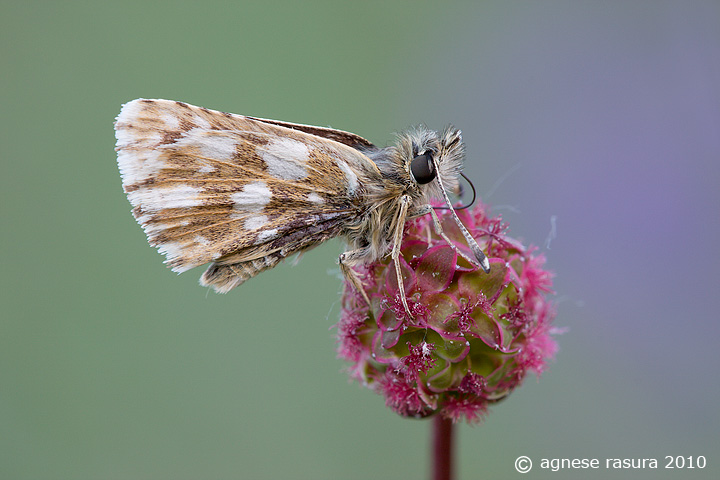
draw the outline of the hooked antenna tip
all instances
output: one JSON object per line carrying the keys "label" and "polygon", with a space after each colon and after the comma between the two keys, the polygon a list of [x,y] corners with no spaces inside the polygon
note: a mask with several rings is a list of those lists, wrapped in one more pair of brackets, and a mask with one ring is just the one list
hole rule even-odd
{"label": "hooked antenna tip", "polygon": [[486,255],[482,251],[477,244],[470,244],[471,248],[477,260],[479,265],[486,274],[490,272],[490,266],[489,261]]}
{"label": "hooked antenna tip", "polygon": [[489,261],[485,255],[483,255],[483,257],[480,261],[480,265],[483,270],[486,274],[490,274],[490,266]]}

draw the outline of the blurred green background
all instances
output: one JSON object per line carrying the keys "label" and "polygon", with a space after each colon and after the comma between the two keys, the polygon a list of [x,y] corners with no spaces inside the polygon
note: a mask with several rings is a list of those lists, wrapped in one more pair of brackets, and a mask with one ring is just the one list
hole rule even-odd
{"label": "blurred green background", "polygon": [[[401,419],[385,408],[381,397],[348,381],[333,348],[340,284],[335,260],[343,245],[334,241],[305,255],[297,266],[283,264],[222,297],[196,285],[201,269],[178,276],[167,270],[134,221],[117,172],[112,124],[121,104],[137,97],[174,99],[225,111],[345,129],[385,145],[396,131],[421,122],[438,129],[451,122],[463,129],[468,149],[467,172],[486,201],[511,224],[511,234],[541,247],[557,277],[558,325],[571,328],[559,340],[561,351],[539,382],[533,378],[494,409],[481,427],[458,427],[458,478],[518,478],[512,462],[524,454],[537,464],[527,478],[718,478],[720,462],[718,268],[720,157],[720,3],[711,1],[525,2],[334,1],[318,2],[103,2],[0,2],[0,156],[1,162],[0,479],[142,479],[249,478],[366,479],[427,478],[429,422]],[[660,470],[553,472],[539,469],[540,458],[639,458],[659,458]],[[665,455],[705,455],[705,470],[663,470]]]}

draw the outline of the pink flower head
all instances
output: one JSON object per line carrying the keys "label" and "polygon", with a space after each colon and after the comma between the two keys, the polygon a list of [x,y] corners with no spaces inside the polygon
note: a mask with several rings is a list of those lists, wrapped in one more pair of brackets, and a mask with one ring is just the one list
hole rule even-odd
{"label": "pink flower head", "polygon": [[[478,205],[471,211],[458,211],[459,216],[490,260],[490,273],[485,273],[459,256],[434,230],[430,214],[406,224],[399,260],[408,304],[412,315],[408,315],[402,303],[394,266],[389,258],[353,268],[363,282],[371,302],[370,307],[350,283],[345,282],[338,330],[339,356],[352,363],[349,374],[384,396],[388,406],[402,416],[424,417],[438,413],[454,421],[464,418],[470,422],[478,422],[486,413],[488,404],[501,400],[521,383],[529,370],[539,375],[558,348],[550,334],[554,308],[544,295],[551,292],[552,275],[543,269],[544,257],[504,234],[507,228],[500,217],[488,218],[485,206]],[[462,252],[473,257],[457,225],[446,211],[439,210],[438,214],[445,233]]]}

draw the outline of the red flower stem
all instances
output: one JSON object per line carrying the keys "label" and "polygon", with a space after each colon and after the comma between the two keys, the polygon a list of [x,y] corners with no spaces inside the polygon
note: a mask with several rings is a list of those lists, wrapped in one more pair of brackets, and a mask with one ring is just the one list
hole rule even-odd
{"label": "red flower stem", "polygon": [[451,420],[445,418],[441,415],[437,413],[432,420],[432,480],[452,480],[453,476],[453,424]]}

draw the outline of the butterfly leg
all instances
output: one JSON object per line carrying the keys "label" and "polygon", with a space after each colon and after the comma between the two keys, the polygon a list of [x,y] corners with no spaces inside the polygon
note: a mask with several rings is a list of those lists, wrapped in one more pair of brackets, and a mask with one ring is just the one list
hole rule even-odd
{"label": "butterfly leg", "polygon": [[408,207],[411,202],[411,197],[404,195],[400,200],[400,208],[395,225],[395,229],[393,239],[393,248],[391,253],[391,257],[395,267],[397,282],[402,304],[409,318],[414,318],[409,308],[407,301],[402,274],[399,261],[400,251],[405,223],[408,211]]}
{"label": "butterfly leg", "polygon": [[349,279],[353,285],[362,295],[368,306],[371,306],[370,300],[360,279],[352,268],[355,265],[360,264],[367,254],[366,249],[357,249],[355,250],[350,250],[345,252],[340,255],[338,261],[341,271],[345,278]]}
{"label": "butterfly leg", "polygon": [[425,205],[410,213],[409,218],[413,218],[428,214],[432,215],[435,232],[442,237],[447,244],[455,251],[457,255],[468,261],[472,265],[477,265],[477,261],[472,259],[457,248],[457,247],[447,236],[444,232],[438,217],[431,205]]}

